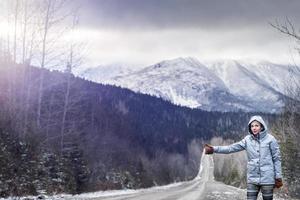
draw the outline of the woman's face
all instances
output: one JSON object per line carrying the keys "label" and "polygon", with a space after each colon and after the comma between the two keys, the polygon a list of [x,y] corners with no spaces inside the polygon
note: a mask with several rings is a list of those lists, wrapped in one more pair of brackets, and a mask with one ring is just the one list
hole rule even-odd
{"label": "woman's face", "polygon": [[257,135],[261,130],[261,124],[259,122],[255,121],[254,120],[251,124],[251,130],[254,135]]}

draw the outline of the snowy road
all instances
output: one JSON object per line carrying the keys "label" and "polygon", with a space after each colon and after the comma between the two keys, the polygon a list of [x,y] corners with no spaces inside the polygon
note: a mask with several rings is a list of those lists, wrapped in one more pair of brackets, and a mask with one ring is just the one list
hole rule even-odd
{"label": "snowy road", "polygon": [[[53,196],[46,197],[45,200],[217,200],[215,199],[222,200],[242,200],[246,199],[246,190],[241,189],[226,185],[220,182],[214,181],[214,177],[213,173],[214,169],[214,165],[212,156],[202,155],[199,173],[195,179],[191,181],[176,183],[168,185],[136,190],[125,190],[103,191],[92,193],[86,193],[74,196],[65,194]],[[15,200],[15,198],[1,199],[0,200]],[[275,197],[274,200],[283,200],[283,198],[279,198]],[[31,197],[33,198],[24,198],[27,199],[32,199],[34,200],[39,198]],[[262,199],[260,194],[259,200]]]}
{"label": "snowy road", "polygon": [[[107,195],[103,194],[102,196],[85,198],[87,199],[98,200],[147,200],[151,199],[160,200],[213,200],[218,199],[223,200],[232,199],[239,200],[245,199],[246,195],[245,191],[234,187],[228,186],[222,183],[214,181],[213,170],[213,160],[211,156],[203,155],[201,163],[201,168],[198,175],[194,180],[170,185],[169,186],[157,187],[132,191],[128,191],[128,194],[125,193],[121,194],[116,193],[112,194],[107,193]],[[79,196],[75,199],[85,199],[82,195],[82,197]]]}

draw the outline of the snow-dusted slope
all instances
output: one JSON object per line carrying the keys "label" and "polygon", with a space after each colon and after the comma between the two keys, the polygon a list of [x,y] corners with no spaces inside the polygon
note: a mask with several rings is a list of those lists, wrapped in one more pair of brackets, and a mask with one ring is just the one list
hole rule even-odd
{"label": "snow-dusted slope", "polygon": [[92,81],[100,83],[106,83],[106,82],[111,80],[113,77],[133,73],[136,69],[129,66],[122,65],[118,64],[114,64],[110,65],[103,65],[92,68],[89,68],[83,71],[81,71],[77,73],[78,75],[86,78]]}
{"label": "snow-dusted slope", "polygon": [[[285,93],[286,83],[291,78],[291,67],[279,65],[267,62],[256,62],[258,63],[227,60],[216,61],[202,64],[196,58],[178,58],[171,60],[166,60],[156,64],[143,68],[133,70],[128,67],[120,66],[104,66],[86,71],[80,75],[97,82],[113,84],[138,92],[153,95],[170,101],[175,104],[195,108],[200,108],[206,110],[233,111],[240,109],[247,111],[278,112],[283,106],[283,98]],[[300,74],[293,74],[295,79],[300,78]]]}
{"label": "snow-dusted slope", "polygon": [[224,111],[241,109],[248,110],[252,110],[245,102],[231,94],[220,78],[213,73],[205,66],[197,60],[193,58],[179,58],[177,59],[164,61],[148,67],[134,73],[115,77],[110,83],[131,89],[135,91],[160,97],[170,101],[178,105],[187,106],[193,108],[201,108],[207,110],[222,110]]}
{"label": "snow-dusted slope", "polygon": [[282,100],[283,94],[277,89],[281,87],[273,87],[276,83],[273,81],[278,80],[277,85],[283,84],[283,80],[277,77],[287,76],[283,71],[285,70],[280,68],[280,73],[277,74],[273,72],[269,72],[273,69],[271,66],[264,67],[264,66],[249,64],[248,65],[242,64],[236,61],[228,60],[226,61],[221,61],[209,63],[206,64],[210,70],[220,77],[231,93],[244,99],[248,99],[256,110],[268,112],[276,112],[281,108],[283,104]]}
{"label": "snow-dusted slope", "polygon": [[250,71],[256,74],[256,76],[265,81],[266,86],[267,85],[276,91],[282,94],[286,94],[288,95],[286,90],[287,86],[292,87],[291,83],[291,79],[299,79],[300,75],[299,70],[295,70],[295,67],[276,64],[270,62],[264,61],[262,62],[251,63],[241,62],[243,66],[244,66]]}

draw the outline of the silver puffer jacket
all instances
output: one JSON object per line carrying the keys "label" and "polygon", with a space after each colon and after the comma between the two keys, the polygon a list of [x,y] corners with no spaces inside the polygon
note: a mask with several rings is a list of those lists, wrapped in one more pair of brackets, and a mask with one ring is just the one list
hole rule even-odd
{"label": "silver puffer jacket", "polygon": [[[264,184],[275,184],[275,178],[282,178],[281,169],[281,159],[279,146],[277,140],[271,135],[267,133],[268,129],[262,117],[258,116],[252,116],[248,124],[249,134],[244,139],[239,142],[233,144],[228,146],[213,146],[214,153],[220,153],[227,154],[245,150],[247,151],[248,162],[247,165],[247,182],[250,183],[263,185]],[[253,121],[258,121],[265,127],[256,138],[251,132],[250,125]]]}

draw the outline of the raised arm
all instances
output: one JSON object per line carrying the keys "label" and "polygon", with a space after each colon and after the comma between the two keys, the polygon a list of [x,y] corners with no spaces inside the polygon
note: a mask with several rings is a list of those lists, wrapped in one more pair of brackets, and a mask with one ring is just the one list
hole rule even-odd
{"label": "raised arm", "polygon": [[245,150],[246,146],[246,140],[244,139],[236,143],[226,146],[210,146],[210,149],[206,144],[205,149],[206,153],[209,154],[211,154],[207,152],[215,153],[219,153],[226,154],[237,152],[244,150]]}

